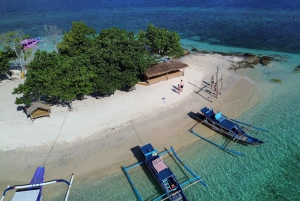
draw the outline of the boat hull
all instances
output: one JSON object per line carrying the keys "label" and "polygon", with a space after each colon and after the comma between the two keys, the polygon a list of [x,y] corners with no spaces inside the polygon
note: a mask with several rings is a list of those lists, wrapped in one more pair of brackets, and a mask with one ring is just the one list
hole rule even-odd
{"label": "boat hull", "polygon": [[199,115],[199,113],[194,116],[194,117],[197,121],[203,124],[222,135],[234,141],[235,142],[245,145],[260,145],[264,143],[264,142],[253,137],[247,134],[243,131],[242,130],[242,134],[240,133],[235,132],[231,129],[227,128],[211,118],[204,114],[202,118],[200,113]]}
{"label": "boat hull", "polygon": [[[180,186],[175,176],[171,170],[166,166],[166,169],[164,169],[158,172],[156,168],[154,167],[153,162],[153,161],[158,159],[161,157],[158,155],[156,156],[146,155],[146,153],[150,153],[155,151],[150,143],[146,145],[142,147],[141,146],[142,153],[146,164],[148,168],[165,193],[169,198],[172,201],[187,201],[187,199]],[[174,189],[171,184],[171,182],[174,186]]]}

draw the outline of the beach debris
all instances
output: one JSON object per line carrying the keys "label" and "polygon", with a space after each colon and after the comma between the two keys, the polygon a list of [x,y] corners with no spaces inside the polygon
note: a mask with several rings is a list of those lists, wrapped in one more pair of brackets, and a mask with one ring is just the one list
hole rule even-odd
{"label": "beach debris", "polygon": [[300,65],[299,65],[294,69],[293,73],[300,73]]}
{"label": "beach debris", "polygon": [[271,81],[277,83],[282,83],[282,81],[281,80],[276,78],[272,78]]}
{"label": "beach debris", "polygon": [[273,57],[267,56],[262,56],[260,59],[260,63],[264,66],[268,65],[271,61],[272,59],[273,61]]}

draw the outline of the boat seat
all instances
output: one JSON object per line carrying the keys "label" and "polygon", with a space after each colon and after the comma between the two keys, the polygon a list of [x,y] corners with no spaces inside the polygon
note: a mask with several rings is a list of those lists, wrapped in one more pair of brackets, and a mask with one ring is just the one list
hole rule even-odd
{"label": "boat seat", "polygon": [[226,118],[219,112],[215,115],[215,119],[219,121],[220,122],[221,122]]}

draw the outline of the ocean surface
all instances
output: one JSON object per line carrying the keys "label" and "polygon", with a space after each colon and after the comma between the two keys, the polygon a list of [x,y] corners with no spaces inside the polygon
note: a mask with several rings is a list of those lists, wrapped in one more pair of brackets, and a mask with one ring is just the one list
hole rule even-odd
{"label": "ocean surface", "polygon": [[[208,189],[198,184],[184,190],[189,200],[217,201],[222,200],[238,201],[267,200],[300,200],[300,137],[299,132],[300,118],[300,75],[292,72],[300,63],[300,1],[292,0],[287,1],[271,0],[262,1],[254,0],[189,0],[138,0],[88,0],[84,1],[74,0],[0,0],[0,33],[20,29],[33,37],[45,35],[43,24],[49,24],[56,25],[66,31],[70,28],[72,21],[83,21],[98,31],[106,28],[117,27],[137,33],[138,30],[146,30],[148,24],[152,23],[156,26],[179,32],[183,48],[190,49],[194,47],[200,50],[228,52],[247,52],[258,54],[275,56],[282,59],[273,62],[267,67],[258,65],[253,69],[242,70],[238,73],[249,78],[255,83],[263,98],[259,104],[239,117],[240,120],[264,127],[270,133],[264,133],[253,131],[253,135],[266,142],[261,146],[251,146],[235,145],[234,149],[245,154],[245,157],[237,157],[224,152],[212,145],[202,140],[186,146],[178,152],[180,158],[209,185]],[[123,172],[120,172],[100,179],[96,176],[74,182],[69,199],[74,201],[89,200],[137,200]],[[144,168],[137,168],[129,172],[139,191],[145,200],[151,200],[162,193],[159,187]],[[171,157],[165,160],[181,182],[190,177],[189,173],[184,170]],[[44,200],[61,200],[65,190],[57,187],[55,193],[46,195],[48,191],[44,194]],[[210,139],[221,144],[225,142],[224,138],[219,135],[214,135]],[[283,80],[281,84],[270,82],[273,77]]]}

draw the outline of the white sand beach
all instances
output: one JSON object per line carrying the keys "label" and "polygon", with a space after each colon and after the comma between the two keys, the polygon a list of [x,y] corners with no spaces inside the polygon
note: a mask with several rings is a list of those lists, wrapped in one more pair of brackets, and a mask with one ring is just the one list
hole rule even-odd
{"label": "white sand beach", "polygon": [[[129,92],[118,91],[112,96],[99,99],[87,96],[85,100],[73,102],[74,110],[70,112],[67,107],[57,106],[51,106],[51,117],[37,118],[33,123],[22,111],[18,111],[14,102],[16,96],[11,94],[14,88],[25,80],[19,78],[14,82],[7,80],[0,82],[0,128],[0,160],[0,188],[4,189],[7,184],[28,183],[26,175],[32,175],[37,166],[45,165],[47,174],[45,179],[50,179],[68,176],[73,171],[79,178],[95,173],[102,176],[121,170],[119,165],[129,165],[137,160],[130,149],[136,146],[151,143],[159,150],[172,146],[178,150],[183,146],[198,140],[195,136],[190,134],[188,130],[197,122],[188,115],[192,112],[197,113],[203,106],[212,107],[231,117],[236,117],[257,104],[261,98],[255,85],[235,71],[226,70],[230,67],[231,58],[216,54],[192,54],[179,59],[190,66],[184,70],[186,75],[149,86],[136,85],[136,90]],[[209,82],[212,75],[216,76],[217,65],[219,69],[219,77],[223,74],[223,84],[221,94],[210,103],[210,96],[206,91],[209,87],[205,87],[203,81]],[[177,86],[181,80],[185,81],[183,91],[180,95],[175,92],[173,86]],[[209,135],[213,132],[203,127],[205,133]]]}

